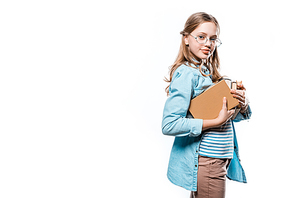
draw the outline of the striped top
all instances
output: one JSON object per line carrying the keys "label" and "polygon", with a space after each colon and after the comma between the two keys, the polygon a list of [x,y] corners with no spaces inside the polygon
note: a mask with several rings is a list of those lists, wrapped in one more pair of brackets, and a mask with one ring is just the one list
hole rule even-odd
{"label": "striped top", "polygon": [[202,156],[214,158],[227,158],[232,159],[233,155],[234,146],[233,141],[233,136],[232,123],[229,119],[225,124],[221,126],[216,128],[212,128],[206,131],[201,142],[199,149],[199,154]]}

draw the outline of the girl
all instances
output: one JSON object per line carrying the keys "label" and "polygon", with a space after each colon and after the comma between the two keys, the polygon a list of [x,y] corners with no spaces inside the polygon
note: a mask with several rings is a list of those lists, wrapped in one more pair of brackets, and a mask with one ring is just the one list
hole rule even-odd
{"label": "girl", "polygon": [[169,96],[166,101],[163,113],[162,128],[162,132],[166,135],[175,136],[175,140],[171,152],[167,176],[171,182],[190,191],[192,198],[221,198],[225,197],[225,188],[226,176],[230,179],[237,181],[246,183],[246,179],[244,171],[240,163],[238,152],[238,146],[232,120],[237,121],[249,119],[251,115],[251,111],[245,99],[245,89],[243,85],[238,85],[241,90],[230,90],[234,97],[238,99],[241,107],[240,111],[235,118],[230,119],[234,113],[234,110],[228,110],[226,98],[223,99],[223,105],[218,117],[211,120],[194,119],[188,110],[191,100],[221,78],[221,76],[218,71],[220,64],[217,49],[222,43],[219,39],[219,25],[216,19],[212,16],[206,13],[195,13],[188,18],[183,31],[181,31],[182,39],[179,52],[176,61],[170,68],[170,78],[165,80],[170,83],[166,90]]}

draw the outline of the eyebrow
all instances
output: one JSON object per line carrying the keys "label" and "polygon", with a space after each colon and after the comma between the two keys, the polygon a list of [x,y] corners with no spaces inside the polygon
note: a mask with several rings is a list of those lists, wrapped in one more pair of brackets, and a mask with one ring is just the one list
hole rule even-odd
{"label": "eyebrow", "polygon": [[[209,35],[207,33],[203,32],[199,32],[198,34],[203,33],[201,34]],[[216,35],[217,34],[213,35],[210,37],[215,37],[213,36],[219,37]]]}

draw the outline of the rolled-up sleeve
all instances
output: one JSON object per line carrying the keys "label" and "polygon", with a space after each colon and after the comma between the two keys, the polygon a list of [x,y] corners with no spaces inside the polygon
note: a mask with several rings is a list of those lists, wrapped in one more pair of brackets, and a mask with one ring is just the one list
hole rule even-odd
{"label": "rolled-up sleeve", "polygon": [[195,137],[200,135],[202,131],[203,119],[186,118],[186,117],[195,85],[198,77],[194,75],[190,68],[186,66],[180,66],[174,73],[172,81],[170,85],[170,94],[166,101],[163,113],[162,127],[162,131],[164,135],[179,136],[188,136]]}
{"label": "rolled-up sleeve", "polygon": [[235,122],[239,122],[243,120],[247,120],[251,118],[252,112],[250,106],[248,106],[246,111],[243,113],[241,113],[239,112],[233,121]]}

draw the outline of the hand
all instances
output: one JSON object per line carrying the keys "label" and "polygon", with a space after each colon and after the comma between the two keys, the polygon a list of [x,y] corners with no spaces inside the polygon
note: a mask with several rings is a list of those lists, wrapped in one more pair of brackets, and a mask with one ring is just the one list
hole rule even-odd
{"label": "hand", "polygon": [[227,122],[232,116],[234,114],[235,110],[228,110],[227,105],[227,100],[225,96],[223,99],[223,103],[222,108],[217,118],[216,119],[218,126],[220,126]]}
{"label": "hand", "polygon": [[223,103],[221,111],[219,113],[218,117],[214,119],[207,120],[203,120],[202,132],[210,128],[217,127],[221,126],[223,124],[229,120],[231,118],[235,111],[233,110],[228,111],[227,104],[227,100],[225,96],[223,99]]}
{"label": "hand", "polygon": [[247,105],[246,100],[245,93],[246,89],[243,84],[238,84],[237,86],[239,90],[235,90],[233,89],[231,90],[231,94],[233,94],[233,97],[237,99],[238,99],[239,105],[240,103],[241,111],[242,112],[243,112],[247,109],[248,103]]}

